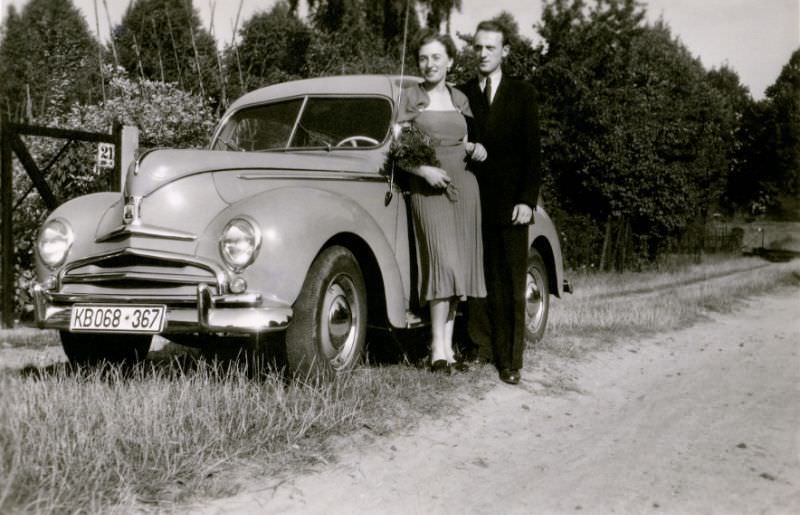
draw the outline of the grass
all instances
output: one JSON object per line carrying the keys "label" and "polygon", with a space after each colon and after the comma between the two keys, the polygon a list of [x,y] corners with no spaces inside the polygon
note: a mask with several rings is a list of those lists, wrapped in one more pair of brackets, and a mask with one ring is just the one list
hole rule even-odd
{"label": "grass", "polygon": [[730,312],[745,298],[770,292],[782,286],[800,286],[800,261],[778,264],[771,264],[756,258],[733,258],[720,263],[694,265],[669,273],[616,274],[611,272],[575,278],[576,293],[563,299],[553,299],[546,343],[556,346],[565,339],[575,338],[592,339],[596,342],[613,342],[622,337],[651,334],[686,327],[702,319],[710,312]]}
{"label": "grass", "polygon": [[580,299],[626,295],[663,289],[669,287],[706,281],[710,279],[738,274],[768,267],[770,264],[759,258],[732,258],[728,256],[708,256],[701,264],[693,264],[689,261],[680,265],[667,264],[655,270],[643,272],[594,272],[588,273],[570,272],[570,279],[576,286],[576,291],[569,299]]}
{"label": "grass", "polygon": [[[347,445],[358,445],[375,437],[411,427],[422,417],[452,413],[467,399],[479,397],[497,382],[490,366],[468,373],[443,378],[406,365],[366,366],[323,386],[284,381],[277,373],[253,377],[241,365],[213,363],[188,357],[156,354],[142,366],[130,371],[116,369],[74,370],[63,364],[0,371],[0,513],[120,513],[167,510],[191,501],[234,493],[256,477],[280,478],[335,459],[341,436],[347,436]],[[605,274],[573,277],[577,293],[551,303],[551,323],[544,341],[525,355],[531,375],[547,393],[574,390],[569,374],[552,355],[575,359],[627,335],[640,335],[687,326],[711,311],[730,311],[740,299],[789,285],[800,286],[800,263],[768,264],[752,259],[738,259],[659,273],[633,274]],[[1,332],[0,341],[26,339],[18,333],[12,338]],[[53,336],[46,332],[41,338],[46,342]]]}
{"label": "grass", "polygon": [[365,367],[323,386],[285,381],[276,373],[254,379],[242,368],[190,359],[165,362],[150,362],[130,372],[115,368],[76,371],[62,363],[43,369],[0,372],[0,502],[0,513],[94,513],[164,508],[198,497],[217,497],[235,492],[250,476],[278,476],[285,470],[297,471],[334,458],[334,436],[363,431],[375,436],[403,429],[424,414],[456,402],[455,390],[467,387],[467,376],[442,378],[403,365],[383,368]]}
{"label": "grass", "polygon": [[0,348],[14,348],[18,347],[37,348],[56,345],[61,346],[56,331],[45,331],[30,327],[18,327],[0,331]]}

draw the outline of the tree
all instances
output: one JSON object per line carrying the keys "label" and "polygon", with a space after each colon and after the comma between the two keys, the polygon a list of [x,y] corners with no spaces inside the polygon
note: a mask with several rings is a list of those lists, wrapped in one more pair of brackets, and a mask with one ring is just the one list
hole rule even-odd
{"label": "tree", "polygon": [[771,143],[768,128],[771,124],[770,118],[772,114],[765,101],[755,102],[743,112],[738,138],[739,151],[737,165],[729,176],[726,191],[726,206],[731,213],[740,212],[749,217],[764,214],[768,206],[774,203],[773,199],[777,198],[777,193],[762,172],[773,168],[768,164],[772,158]]}
{"label": "tree", "polygon": [[662,248],[684,236],[689,228],[702,221],[722,196],[732,156],[729,146],[735,115],[731,115],[702,66],[671,33],[663,21],[650,26],[644,22],[644,12],[635,0],[599,0],[589,3],[582,0],[554,0],[546,4],[539,30],[542,40],[537,49],[539,65],[533,78],[542,96],[543,162],[548,180],[544,187],[558,199],[564,212],[588,217],[606,229],[602,250],[608,262],[615,258],[618,266],[625,266],[634,252],[652,259]]}
{"label": "tree", "polygon": [[800,47],[791,56],[788,63],[784,66],[776,82],[767,88],[766,95],[769,117],[768,129],[772,148],[770,163],[773,168],[767,175],[779,193],[779,197],[783,200],[795,199],[800,191]]}
{"label": "tree", "polygon": [[445,32],[449,34],[451,31],[451,15],[454,10],[460,12],[462,7],[462,0],[424,0],[423,3],[427,8],[426,22],[428,27],[440,31],[442,22],[445,22]]}
{"label": "tree", "polygon": [[[329,0],[314,3],[311,18],[313,28],[317,29],[309,45],[304,72],[304,76],[318,76],[330,74],[357,73],[399,73],[405,15],[404,4],[397,0]],[[413,4],[409,8],[408,40],[409,46],[420,29]]]}
{"label": "tree", "polygon": [[[239,32],[240,41],[225,50],[225,67],[227,71],[227,83],[233,94],[240,94],[254,88],[289,79],[349,73],[399,73],[405,23],[406,3],[402,0],[310,0],[308,22],[301,21],[297,14],[297,0],[281,0],[270,11],[257,14],[245,22]],[[409,5],[408,40],[410,44],[420,28],[413,2]],[[407,55],[407,63],[414,61]]]}
{"label": "tree", "polygon": [[713,69],[707,73],[707,81],[715,93],[715,99],[719,104],[719,122],[720,153],[724,155],[727,166],[727,172],[722,179],[724,192],[720,199],[720,206],[730,214],[735,212],[740,201],[739,197],[751,197],[753,190],[751,184],[739,192],[735,191],[744,185],[744,175],[747,171],[747,158],[744,152],[747,135],[746,122],[751,117],[756,105],[746,87],[740,83],[738,75],[726,65],[718,69]]}
{"label": "tree", "polygon": [[233,98],[253,89],[274,83],[301,77],[306,61],[306,55],[312,38],[311,29],[294,14],[287,3],[277,2],[269,12],[257,13],[245,22],[239,32],[240,40],[236,45],[226,49],[225,56],[228,89]]}
{"label": "tree", "polygon": [[800,190],[800,48],[794,52],[776,80],[767,90],[765,99],[747,106],[743,113],[739,136],[739,149],[737,166],[728,183],[727,194],[730,207],[751,216],[769,214],[783,218],[796,219],[800,213],[798,197]]}
{"label": "tree", "polygon": [[[353,13],[363,13],[363,20],[373,35],[383,42],[384,50],[388,49],[388,45],[397,43],[402,37],[405,19],[406,7],[412,19],[409,27],[415,31],[420,26],[416,17],[416,10],[417,0],[308,0],[310,14],[309,18],[312,26],[323,32],[334,33],[347,28],[348,23],[354,20]],[[289,7],[293,14],[297,12],[298,0],[288,0]],[[460,0],[442,0],[446,1],[457,1],[460,5]]]}
{"label": "tree", "polygon": [[4,111],[13,119],[30,119],[53,110],[63,110],[76,101],[84,102],[97,100],[100,95],[100,68],[97,43],[91,35],[83,17],[70,0],[30,0],[19,15],[10,6],[0,49],[0,100]]}
{"label": "tree", "polygon": [[119,64],[132,74],[147,80],[157,80],[176,83],[182,88],[202,96],[219,98],[222,92],[223,84],[217,61],[215,40],[201,25],[200,17],[191,0],[135,0],[127,9],[120,24],[113,29],[112,36],[119,58]]}

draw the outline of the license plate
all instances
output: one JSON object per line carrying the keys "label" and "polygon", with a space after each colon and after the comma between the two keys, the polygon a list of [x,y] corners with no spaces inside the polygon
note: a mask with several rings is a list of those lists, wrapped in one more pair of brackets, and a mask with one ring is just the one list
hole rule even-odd
{"label": "license plate", "polygon": [[162,305],[104,305],[76,304],[72,307],[70,325],[70,330],[77,332],[113,332],[136,333],[157,333],[162,331],[165,323],[166,306]]}

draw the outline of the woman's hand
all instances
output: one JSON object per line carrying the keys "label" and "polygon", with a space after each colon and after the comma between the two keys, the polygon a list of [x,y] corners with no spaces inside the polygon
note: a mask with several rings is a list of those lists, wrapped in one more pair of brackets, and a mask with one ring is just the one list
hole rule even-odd
{"label": "woman's hand", "polygon": [[481,162],[485,161],[488,156],[488,153],[483,145],[479,143],[474,143],[468,142],[466,145],[467,152],[471,159],[477,162]]}
{"label": "woman's hand", "polygon": [[427,181],[429,185],[435,188],[443,189],[447,187],[451,180],[446,171],[437,167],[427,165],[423,165],[418,168],[418,175]]}

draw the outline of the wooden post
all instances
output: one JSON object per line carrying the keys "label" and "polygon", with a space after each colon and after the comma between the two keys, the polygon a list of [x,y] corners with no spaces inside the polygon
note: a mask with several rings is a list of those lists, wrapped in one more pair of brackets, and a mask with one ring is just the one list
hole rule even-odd
{"label": "wooden post", "polygon": [[0,320],[0,326],[4,328],[12,328],[14,321],[14,265],[15,258],[12,219],[12,204],[13,190],[12,185],[13,177],[11,148],[7,120],[3,118],[0,128],[0,204],[2,219],[2,236],[0,240],[0,247],[2,247],[2,270],[0,284],[0,309],[2,309],[2,320]]}
{"label": "wooden post", "polygon": [[610,214],[607,218],[603,243],[599,267],[599,271],[605,271],[608,266],[608,261],[610,245],[611,233],[611,217]]}
{"label": "wooden post", "polygon": [[122,180],[121,179],[123,171],[122,170],[122,126],[119,121],[115,120],[112,129],[112,135],[115,152],[114,153],[114,171],[112,179],[112,191],[121,191]]}

